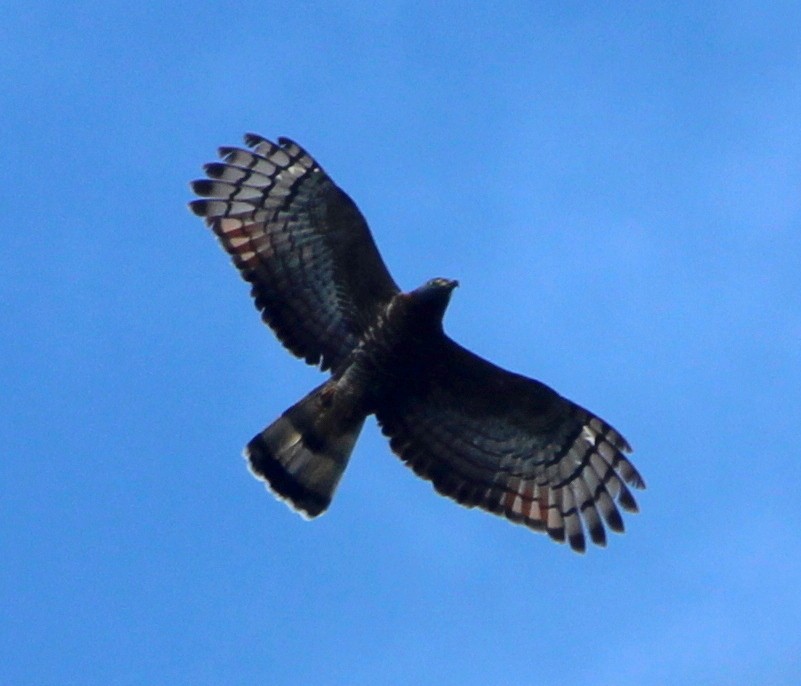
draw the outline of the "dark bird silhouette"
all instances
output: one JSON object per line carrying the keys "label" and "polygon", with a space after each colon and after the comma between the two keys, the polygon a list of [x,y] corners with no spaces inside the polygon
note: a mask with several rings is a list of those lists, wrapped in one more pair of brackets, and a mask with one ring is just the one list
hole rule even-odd
{"label": "dark bird silhouette", "polygon": [[627,442],[612,426],[542,383],[502,369],[461,347],[444,333],[442,319],[457,281],[438,277],[409,292],[401,292],[387,270],[360,210],[303,148],[284,137],[274,143],[251,133],[244,138],[249,149],[224,147],[219,150],[221,161],[205,165],[208,178],[192,182],[192,190],[202,198],[189,203],[193,212],[206,220],[246,281],[263,319],[291,352],[332,375],[250,441],[245,450],[252,471],[293,508],[312,518],[327,510],[367,415],[375,415],[394,452],[439,492],[468,507],[478,507],[542,532],[580,552],[585,549],[585,530],[595,544],[606,544],[605,528],[622,533],[624,526],[618,507],[634,513],[638,507],[627,485],[644,488],[643,480],[624,453],[631,451]]}

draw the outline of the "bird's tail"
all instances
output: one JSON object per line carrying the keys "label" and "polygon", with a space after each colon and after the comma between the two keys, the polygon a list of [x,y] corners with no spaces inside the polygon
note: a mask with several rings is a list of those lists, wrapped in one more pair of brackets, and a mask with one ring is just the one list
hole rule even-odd
{"label": "bird's tail", "polygon": [[355,416],[337,405],[334,383],[329,381],[314,390],[286,411],[272,424],[250,441],[244,451],[254,475],[265,481],[277,497],[308,518],[316,517],[327,509],[346,466],[365,419],[364,415]]}

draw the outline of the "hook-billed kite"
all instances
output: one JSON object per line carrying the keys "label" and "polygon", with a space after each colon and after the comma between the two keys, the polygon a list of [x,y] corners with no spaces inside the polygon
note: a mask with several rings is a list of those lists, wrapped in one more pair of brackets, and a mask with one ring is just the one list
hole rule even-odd
{"label": "hook-billed kite", "polygon": [[245,450],[252,471],[291,507],[312,518],[327,510],[367,415],[375,415],[394,452],[420,476],[432,482],[437,491],[468,507],[478,507],[547,534],[581,552],[585,547],[585,529],[594,544],[605,545],[605,529],[624,531],[619,509],[635,512],[638,508],[627,484],[642,489],[644,482],[625,454],[631,447],[615,428],[540,382],[499,368],[457,344],[444,333],[442,319],[457,281],[438,277],[411,291],[402,293],[388,272],[360,210],[303,148],[283,137],[276,144],[252,133],[245,137],[247,148],[220,148],[221,161],[205,165],[207,178],[191,184],[199,199],[189,203],[193,212],[206,220],[246,281],[263,319],[291,352],[332,375],[250,441]]}

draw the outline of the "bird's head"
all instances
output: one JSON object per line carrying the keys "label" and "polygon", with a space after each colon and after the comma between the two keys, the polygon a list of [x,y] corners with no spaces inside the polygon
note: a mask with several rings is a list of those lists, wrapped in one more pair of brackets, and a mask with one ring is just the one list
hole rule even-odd
{"label": "bird's head", "polygon": [[452,292],[460,283],[456,280],[438,277],[431,279],[421,286],[409,293],[410,298],[416,308],[420,310],[423,317],[440,323],[449,302]]}
{"label": "bird's head", "polygon": [[421,300],[432,301],[443,301],[447,304],[450,298],[452,292],[460,283],[456,280],[438,277],[430,280],[412,292],[415,297]]}

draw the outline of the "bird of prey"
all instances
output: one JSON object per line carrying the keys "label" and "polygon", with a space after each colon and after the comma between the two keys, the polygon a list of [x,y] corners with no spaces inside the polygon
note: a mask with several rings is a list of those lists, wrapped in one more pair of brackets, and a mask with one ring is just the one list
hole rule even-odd
{"label": "bird of prey", "polygon": [[478,507],[546,534],[580,552],[585,550],[585,532],[598,546],[606,543],[605,528],[622,533],[624,526],[618,507],[636,513],[637,505],[627,485],[644,488],[643,480],[626,456],[630,445],[612,426],[542,383],[502,369],[460,346],[444,333],[442,320],[457,281],[438,277],[409,292],[401,292],[385,266],[361,212],[347,194],[337,186],[309,153],[286,137],[274,142],[248,133],[245,147],[220,147],[220,161],[205,165],[206,178],[190,184],[198,198],[190,203],[191,210],[207,222],[247,283],[261,316],[291,353],[329,372],[331,376],[250,441],[244,451],[252,472],[289,506],[310,519],[326,511],[367,416],[374,414],[394,453],[440,493],[467,507]]}

